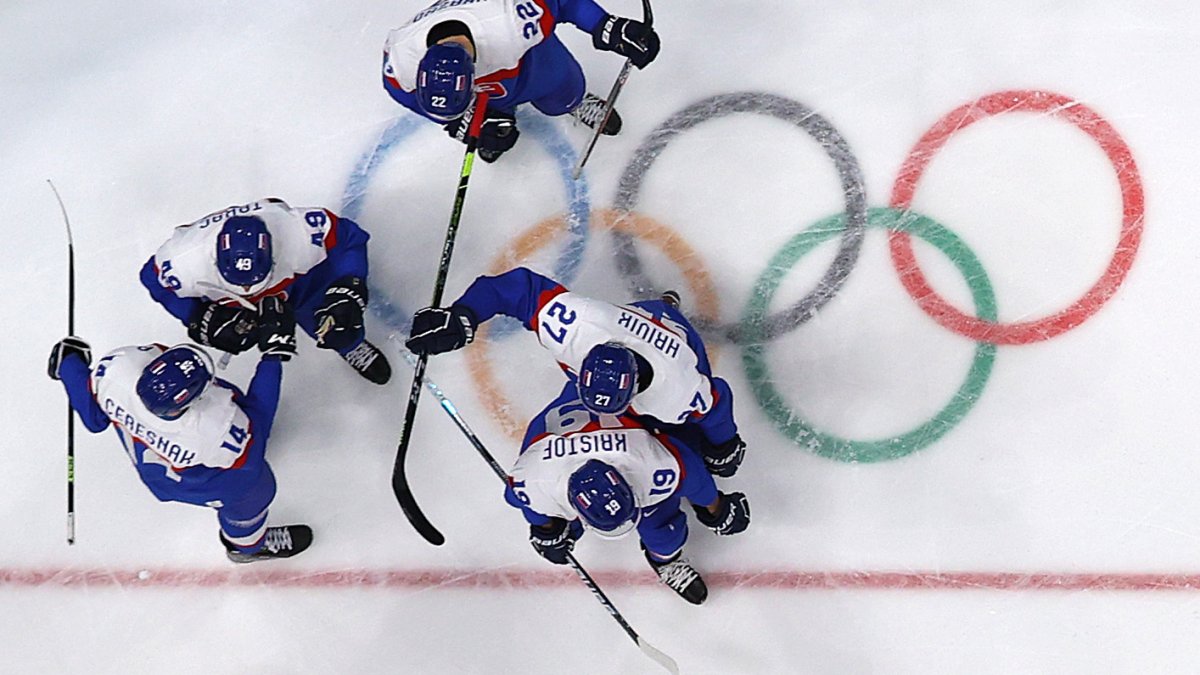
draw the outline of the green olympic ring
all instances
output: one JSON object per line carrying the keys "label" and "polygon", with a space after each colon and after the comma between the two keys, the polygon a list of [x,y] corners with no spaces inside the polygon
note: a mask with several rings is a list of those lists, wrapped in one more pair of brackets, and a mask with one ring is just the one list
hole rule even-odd
{"label": "green olympic ring", "polygon": [[[792,410],[772,382],[765,356],[766,341],[764,327],[770,304],[784,277],[799,259],[819,245],[839,235],[845,229],[845,214],[839,214],[819,221],[795,236],[775,255],[757,281],[743,317],[747,338],[742,354],[744,366],[755,398],[777,428],[798,446],[820,456],[844,462],[874,462],[898,459],[931,445],[961,421],[978,400],[992,369],[997,348],[995,344],[977,342],[972,364],[965,381],[948,404],[924,424],[900,436],[868,441],[844,439],[815,429]],[[997,309],[993,288],[981,263],[960,238],[928,217],[911,212],[888,208],[871,208],[868,214],[868,227],[909,233],[924,239],[948,256],[967,281],[978,318],[989,321],[996,321]]]}

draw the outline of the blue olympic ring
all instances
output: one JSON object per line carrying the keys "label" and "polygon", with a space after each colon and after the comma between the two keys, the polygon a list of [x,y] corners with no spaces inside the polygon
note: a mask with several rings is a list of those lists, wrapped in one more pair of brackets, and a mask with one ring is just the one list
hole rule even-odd
{"label": "blue olympic ring", "polygon": [[[555,265],[554,277],[568,284],[576,278],[582,263],[589,237],[591,208],[588,186],[585,177],[573,181],[572,175],[577,153],[565,137],[548,118],[541,114],[518,111],[517,115],[522,131],[538,140],[557,164],[568,202],[567,226],[570,239]],[[414,114],[406,113],[399,116],[382,131],[374,147],[362,155],[348,178],[342,194],[340,215],[357,221],[362,212],[371,181],[388,156],[411,135],[421,129],[432,128],[428,121]],[[406,331],[410,324],[412,312],[392,301],[388,291],[369,283],[370,292],[375,299],[371,304],[372,311],[395,330]],[[490,333],[493,339],[503,337],[520,329],[520,323],[514,320],[505,320],[494,326]]]}

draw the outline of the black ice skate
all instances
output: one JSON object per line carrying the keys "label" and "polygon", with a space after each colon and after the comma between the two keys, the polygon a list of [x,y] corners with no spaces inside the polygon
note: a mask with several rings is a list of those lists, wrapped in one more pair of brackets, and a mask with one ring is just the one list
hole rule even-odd
{"label": "black ice skate", "polygon": [[[569,113],[572,117],[590,128],[595,129],[600,123],[603,117],[607,102],[590,92],[585,94],[584,98],[580,104]],[[617,135],[621,129],[622,125],[621,117],[614,108],[602,131],[602,135],[613,136]]]}
{"label": "black ice skate", "polygon": [[672,560],[665,562],[656,561],[646,552],[646,560],[659,576],[660,581],[669,587],[690,603],[700,605],[706,600],[708,592],[706,584],[700,575],[681,554],[677,554]]}
{"label": "black ice skate", "polygon": [[662,293],[661,300],[673,308],[678,309],[681,302],[681,296],[676,290],[667,290]]}
{"label": "black ice skate", "polygon": [[342,355],[342,358],[362,376],[372,382],[381,385],[386,384],[390,379],[392,371],[386,357],[373,345],[365,340],[352,350]]}
{"label": "black ice skate", "polygon": [[264,545],[260,550],[254,553],[244,553],[226,539],[222,533],[219,538],[226,549],[228,558],[234,563],[250,563],[266,560],[291,557],[304,551],[312,544],[313,534],[311,528],[306,525],[289,525],[287,526],[268,527],[264,536]]}

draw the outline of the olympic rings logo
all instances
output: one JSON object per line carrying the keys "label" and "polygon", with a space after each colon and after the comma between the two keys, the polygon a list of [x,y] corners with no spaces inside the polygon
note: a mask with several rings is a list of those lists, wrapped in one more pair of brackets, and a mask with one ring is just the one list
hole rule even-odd
{"label": "olympic rings logo", "polygon": [[[933,444],[961,421],[979,399],[991,372],[998,345],[1026,345],[1056,337],[1088,320],[1112,297],[1126,278],[1140,243],[1144,219],[1144,190],[1131,150],[1113,127],[1096,112],[1069,97],[1045,91],[1021,90],[992,93],[957,108],[936,122],[914,145],[894,181],[889,208],[868,208],[862,172],[848,144],[832,124],[800,102],[764,93],[734,93],[715,96],[691,105],[669,117],[642,142],[622,174],[613,210],[591,211],[585,187],[569,188],[570,215],[544,220],[518,236],[493,261],[488,273],[497,273],[524,262],[567,232],[571,237],[555,269],[565,281],[578,269],[590,226],[607,229],[616,242],[616,264],[636,298],[657,297],[659,289],[649,277],[637,251],[637,239],[655,247],[683,271],[696,311],[695,322],[709,342],[719,338],[739,346],[753,396],[777,429],[799,447],[820,456],[847,462],[872,462],[900,458]],[[999,323],[995,294],[982,263],[960,238],[942,225],[910,209],[920,179],[935,156],[956,133],[973,124],[1008,113],[1037,113],[1067,122],[1094,139],[1112,164],[1120,189],[1122,213],[1117,250],[1099,279],[1075,302],[1051,316],[1015,323]],[[948,403],[929,420],[906,433],[877,440],[847,440],[819,430],[789,406],[772,381],[765,359],[768,342],[812,319],[836,295],[855,266],[867,228],[886,231],[891,259],[903,286],[922,310],[940,325],[977,343],[968,375]],[[815,223],[793,237],[767,264],[738,323],[720,324],[719,296],[708,273],[686,240],[667,226],[636,212],[641,184],[655,160],[672,140],[705,121],[742,113],[761,114],[788,122],[815,140],[832,161],[843,191],[844,211]],[[769,314],[769,304],[789,271],[808,251],[836,237],[840,244],[835,258],[814,289],[785,311]],[[484,403],[506,433],[518,439],[524,428],[491,371],[486,344],[500,332],[482,330],[476,344],[467,351],[468,363]],[[966,280],[974,307],[971,314],[954,307],[933,289],[918,265],[911,244],[915,235],[945,254]],[[575,163],[571,147],[546,142],[561,167]],[[385,308],[384,319],[399,330],[408,319],[387,315]],[[536,127],[537,116],[521,121],[544,135],[551,127]]]}

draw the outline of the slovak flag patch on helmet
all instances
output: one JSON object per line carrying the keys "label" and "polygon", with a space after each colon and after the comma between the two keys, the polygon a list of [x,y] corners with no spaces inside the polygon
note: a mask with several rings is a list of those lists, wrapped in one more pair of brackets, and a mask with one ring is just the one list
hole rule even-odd
{"label": "slovak flag patch on helmet", "polygon": [[576,500],[583,509],[587,509],[591,507],[591,502],[589,498],[583,493],[576,494]]}

